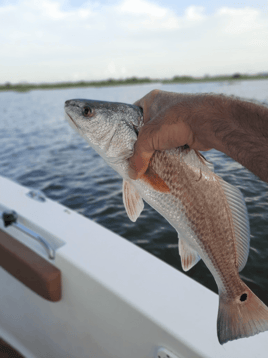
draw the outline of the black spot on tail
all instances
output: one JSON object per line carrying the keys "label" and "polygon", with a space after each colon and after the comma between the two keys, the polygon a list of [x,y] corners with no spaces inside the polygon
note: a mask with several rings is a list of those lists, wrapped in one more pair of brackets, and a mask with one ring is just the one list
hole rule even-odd
{"label": "black spot on tail", "polygon": [[242,302],[243,302],[247,300],[247,294],[245,293],[241,295],[240,300]]}

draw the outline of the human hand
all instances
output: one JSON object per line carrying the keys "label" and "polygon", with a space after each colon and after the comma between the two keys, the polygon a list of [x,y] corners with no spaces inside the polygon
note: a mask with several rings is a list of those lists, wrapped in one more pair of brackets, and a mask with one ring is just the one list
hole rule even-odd
{"label": "human hand", "polygon": [[202,150],[207,150],[211,149],[206,139],[200,141],[199,137],[193,129],[194,120],[197,113],[197,109],[202,101],[202,95],[199,97],[195,95],[166,92],[158,90],[153,90],[141,99],[134,103],[143,109],[143,115],[144,125],[141,129],[134,147],[134,154],[129,160],[129,175],[131,179],[139,179],[146,171],[153,153],[157,150],[161,151],[183,146],[187,144],[191,149]]}

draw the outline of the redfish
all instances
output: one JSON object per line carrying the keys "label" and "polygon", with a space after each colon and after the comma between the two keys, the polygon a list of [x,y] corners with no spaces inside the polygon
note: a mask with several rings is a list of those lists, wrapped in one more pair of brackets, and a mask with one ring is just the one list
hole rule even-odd
{"label": "redfish", "polygon": [[239,273],[245,266],[249,253],[250,231],[247,210],[243,196],[239,190],[226,182],[214,173],[213,166],[197,151],[188,149],[178,148],[173,150],[157,151],[153,154],[148,169],[140,179],[135,181],[131,180],[128,175],[128,160],[133,154],[134,144],[137,139],[138,133],[143,124],[142,110],[138,106],[119,103],[79,99],[66,101],[65,106],[66,117],[71,125],[104,159],[107,163],[123,177],[123,201],[128,215],[131,221],[136,221],[144,207],[143,199],[165,218],[177,231],[179,239],[179,252],[183,269],[187,271],[202,259],[212,274],[218,286],[219,298],[219,306],[217,324],[217,333],[220,344],[243,337],[248,337],[264,331],[268,330],[268,308],[247,286],[240,278]]}

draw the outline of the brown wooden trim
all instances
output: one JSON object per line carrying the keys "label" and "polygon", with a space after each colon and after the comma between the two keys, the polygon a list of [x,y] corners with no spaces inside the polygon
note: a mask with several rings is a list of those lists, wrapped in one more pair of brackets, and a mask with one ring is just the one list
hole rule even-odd
{"label": "brown wooden trim", "polygon": [[0,266],[33,291],[47,300],[55,302],[61,300],[61,271],[43,258],[17,240],[1,230],[0,231]]}
{"label": "brown wooden trim", "polygon": [[3,358],[26,358],[19,353],[12,347],[6,342],[2,339],[0,337],[0,357]]}

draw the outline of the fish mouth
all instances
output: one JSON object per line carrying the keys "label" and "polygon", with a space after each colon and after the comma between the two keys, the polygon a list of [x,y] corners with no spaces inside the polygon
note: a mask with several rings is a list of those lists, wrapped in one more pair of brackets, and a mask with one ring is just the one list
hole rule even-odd
{"label": "fish mouth", "polygon": [[77,128],[79,129],[77,125],[70,115],[67,113],[66,112],[67,115],[71,120],[76,127]]}

